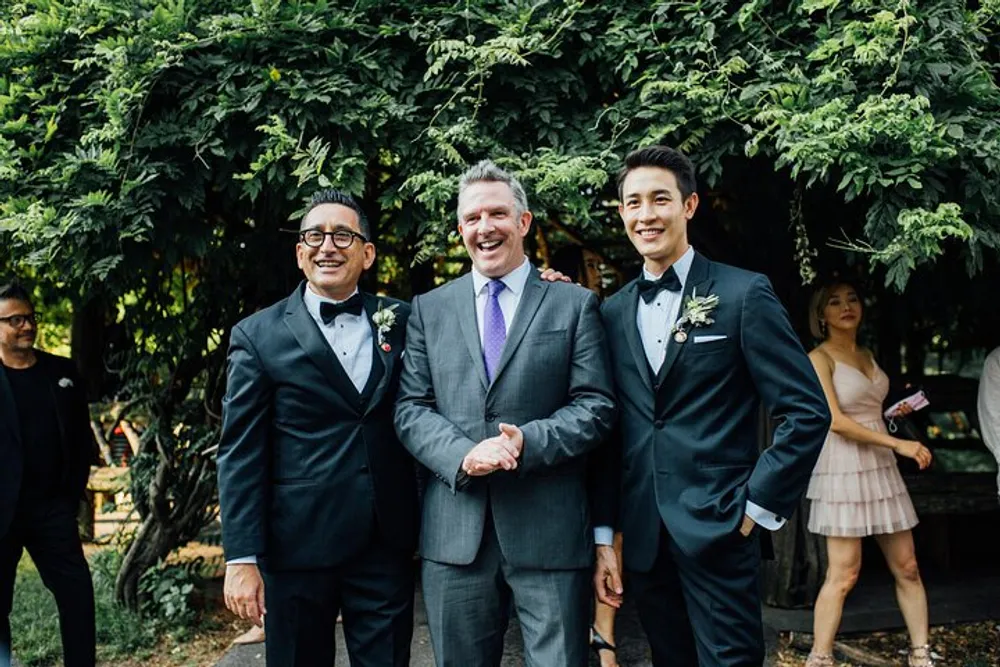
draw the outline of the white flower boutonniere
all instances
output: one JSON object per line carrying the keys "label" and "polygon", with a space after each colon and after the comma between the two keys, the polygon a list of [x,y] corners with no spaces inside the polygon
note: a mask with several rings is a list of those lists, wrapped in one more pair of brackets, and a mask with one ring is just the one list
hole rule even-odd
{"label": "white flower boutonniere", "polygon": [[64,377],[58,380],[58,386],[61,388],[69,388],[74,386],[73,382],[69,377]]}
{"label": "white flower boutonniere", "polygon": [[396,321],[396,316],[393,311],[399,306],[395,303],[387,308],[383,308],[381,300],[379,303],[378,308],[371,318],[377,329],[377,342],[379,346],[384,352],[391,352],[391,347],[385,339],[385,334],[389,333]]}
{"label": "white flower boutonniere", "polygon": [[672,331],[674,340],[681,344],[687,340],[689,328],[708,326],[715,322],[710,316],[719,303],[719,296],[712,294],[700,298],[694,290],[685,304],[683,313],[674,326]]}

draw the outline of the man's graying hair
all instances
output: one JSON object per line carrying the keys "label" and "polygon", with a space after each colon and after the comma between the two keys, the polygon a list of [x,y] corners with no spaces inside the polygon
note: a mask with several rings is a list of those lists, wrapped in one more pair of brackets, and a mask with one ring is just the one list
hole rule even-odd
{"label": "man's graying hair", "polygon": [[[460,178],[459,187],[459,198],[467,187],[476,183],[485,182],[497,182],[507,184],[514,195],[517,219],[528,210],[528,202],[524,188],[514,176],[499,167],[490,160],[483,160],[466,170]],[[461,211],[456,211],[461,224]]]}

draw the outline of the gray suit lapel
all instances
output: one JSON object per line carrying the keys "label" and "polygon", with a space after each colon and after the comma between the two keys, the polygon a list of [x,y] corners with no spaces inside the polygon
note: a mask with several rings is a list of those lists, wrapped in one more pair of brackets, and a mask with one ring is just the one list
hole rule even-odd
{"label": "gray suit lapel", "polygon": [[13,391],[6,374],[6,370],[0,364],[0,420],[7,426],[10,433],[11,440],[19,449],[21,446],[20,428],[15,404],[14,403]]}
{"label": "gray suit lapel", "polygon": [[651,391],[653,389],[648,360],[645,353],[638,328],[637,315],[637,309],[639,297],[638,290],[638,280],[633,280],[626,288],[626,300],[624,308],[624,320],[620,323],[624,330],[625,339],[632,354],[640,375],[647,389]]}
{"label": "gray suit lapel", "polygon": [[341,396],[348,400],[349,404],[356,407],[360,396],[358,391],[326,341],[315,322],[310,315],[302,297],[302,292],[305,287],[304,282],[289,298],[284,321],[301,347]]}
{"label": "gray suit lapel", "polygon": [[471,273],[469,273],[458,279],[459,284],[454,287],[458,290],[457,305],[457,315],[462,335],[476,371],[484,389],[488,388],[488,384],[482,352],[482,347],[479,333],[474,288]]}
{"label": "gray suit lapel", "polygon": [[513,317],[513,322],[508,330],[502,354],[493,379],[495,383],[512,357],[525,334],[548,288],[548,284],[541,280],[537,271],[531,268],[517,309]]}
{"label": "gray suit lapel", "polygon": [[[678,320],[683,315],[686,301],[696,289],[699,295],[706,296],[711,288],[712,283],[709,270],[709,261],[696,252],[683,290],[681,304],[678,314]],[[679,343],[673,339],[672,334],[668,331],[669,340],[664,361],[657,375],[658,383],[661,389],[666,383],[664,381],[670,372],[685,343]]]}

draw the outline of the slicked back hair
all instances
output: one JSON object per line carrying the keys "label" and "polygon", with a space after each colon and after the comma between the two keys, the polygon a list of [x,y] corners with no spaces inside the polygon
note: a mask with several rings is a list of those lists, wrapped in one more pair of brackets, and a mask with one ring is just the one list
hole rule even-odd
{"label": "slicked back hair", "polygon": [[[516,218],[519,219],[523,213],[529,210],[526,193],[522,185],[513,175],[499,167],[490,160],[482,160],[465,171],[459,180],[459,199],[466,188],[476,183],[487,182],[505,183],[511,189],[515,202],[515,209]],[[457,215],[461,224],[461,211],[457,209]]]}
{"label": "slicked back hair", "polygon": [[683,200],[687,200],[689,196],[697,190],[697,185],[694,165],[689,158],[679,151],[670,147],[659,145],[638,148],[630,153],[625,157],[624,163],[617,176],[617,189],[620,200],[623,196],[623,187],[625,179],[630,172],[641,167],[655,167],[665,169],[673,173]]}
{"label": "slicked back hair", "polygon": [[33,306],[31,296],[26,288],[15,280],[0,285],[0,300],[15,300],[22,301]]}
{"label": "slicked back hair", "polygon": [[309,206],[300,224],[300,228],[307,218],[310,212],[317,207],[324,204],[335,204],[344,206],[350,208],[357,214],[359,226],[361,233],[370,241],[372,240],[371,229],[366,216],[357,201],[350,195],[342,191],[332,188],[328,188],[317,191],[312,195]]}

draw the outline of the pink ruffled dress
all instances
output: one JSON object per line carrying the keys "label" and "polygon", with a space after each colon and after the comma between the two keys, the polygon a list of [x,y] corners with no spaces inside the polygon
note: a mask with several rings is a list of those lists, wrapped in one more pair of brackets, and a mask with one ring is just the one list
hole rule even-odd
{"label": "pink ruffled dress", "polygon": [[[813,472],[806,494],[811,503],[808,528],[811,532],[827,536],[854,537],[900,532],[914,527],[919,521],[898,468],[894,452],[886,447],[856,442],[830,431]],[[886,433],[886,428],[882,416],[882,405],[889,388],[888,376],[876,365],[872,380],[855,367],[835,361],[833,384],[840,408],[844,415],[871,430]]]}

